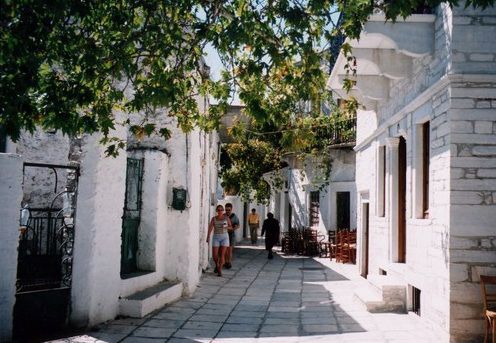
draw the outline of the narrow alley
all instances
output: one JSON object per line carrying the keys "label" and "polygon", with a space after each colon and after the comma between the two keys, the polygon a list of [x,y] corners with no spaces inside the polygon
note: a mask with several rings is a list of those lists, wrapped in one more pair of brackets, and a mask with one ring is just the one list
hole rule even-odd
{"label": "narrow alley", "polygon": [[365,280],[357,276],[353,265],[336,264],[328,259],[296,256],[285,256],[278,253],[273,260],[268,260],[262,246],[242,245],[236,248],[232,269],[224,271],[224,277],[218,277],[210,271],[205,272],[199,286],[192,297],[180,300],[142,319],[125,318],[108,322],[83,335],[50,341],[56,343],[124,342],[128,343],[189,342],[296,342],[388,342],[437,342],[431,332],[421,324],[417,316],[413,314],[373,314],[366,311],[354,298],[354,290],[364,284]]}

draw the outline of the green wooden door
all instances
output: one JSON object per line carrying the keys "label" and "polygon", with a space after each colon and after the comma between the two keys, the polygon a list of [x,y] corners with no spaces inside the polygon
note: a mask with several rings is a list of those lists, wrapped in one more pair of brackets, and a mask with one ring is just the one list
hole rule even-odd
{"label": "green wooden door", "polygon": [[125,201],[123,215],[122,232],[121,236],[122,240],[121,251],[121,276],[138,271],[137,261],[138,245],[138,239],[142,198],[143,160],[139,159],[128,158],[127,160]]}

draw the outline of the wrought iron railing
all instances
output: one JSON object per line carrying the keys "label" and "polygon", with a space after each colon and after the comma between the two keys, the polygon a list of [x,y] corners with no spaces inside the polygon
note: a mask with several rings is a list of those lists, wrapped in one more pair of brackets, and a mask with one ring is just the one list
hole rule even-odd
{"label": "wrought iron railing", "polygon": [[29,210],[30,214],[28,224],[20,228],[19,252],[18,257],[17,292],[22,292],[63,287],[69,287],[71,282],[71,278],[73,235],[73,219],[64,216],[64,209],[42,208],[33,208]]}
{"label": "wrought iron railing", "polygon": [[332,140],[334,144],[338,144],[353,143],[356,141],[356,117],[354,118],[350,118],[344,119],[340,118],[336,119],[333,127]]}

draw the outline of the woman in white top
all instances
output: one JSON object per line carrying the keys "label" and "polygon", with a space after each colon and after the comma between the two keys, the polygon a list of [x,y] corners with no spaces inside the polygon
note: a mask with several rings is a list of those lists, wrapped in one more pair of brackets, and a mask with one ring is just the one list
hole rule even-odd
{"label": "woman in white top", "polygon": [[229,242],[228,229],[232,227],[231,221],[228,217],[224,215],[224,208],[221,204],[216,207],[216,216],[212,217],[209,224],[208,231],[207,239],[207,243],[209,243],[211,232],[214,231],[212,239],[212,253],[214,261],[216,265],[214,272],[218,274],[218,276],[222,276],[222,267],[224,264],[224,256],[226,251],[229,246]]}

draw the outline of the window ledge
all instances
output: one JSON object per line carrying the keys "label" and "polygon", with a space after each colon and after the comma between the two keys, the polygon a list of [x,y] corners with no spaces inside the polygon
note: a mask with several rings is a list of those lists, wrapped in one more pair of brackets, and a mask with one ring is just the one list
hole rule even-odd
{"label": "window ledge", "polygon": [[150,274],[156,272],[154,271],[138,271],[134,272],[125,274],[121,274],[120,276],[122,280],[138,277]]}
{"label": "window ledge", "polygon": [[414,219],[409,219],[407,223],[412,225],[421,226],[429,226],[433,224],[433,222],[432,218],[412,218]]}

